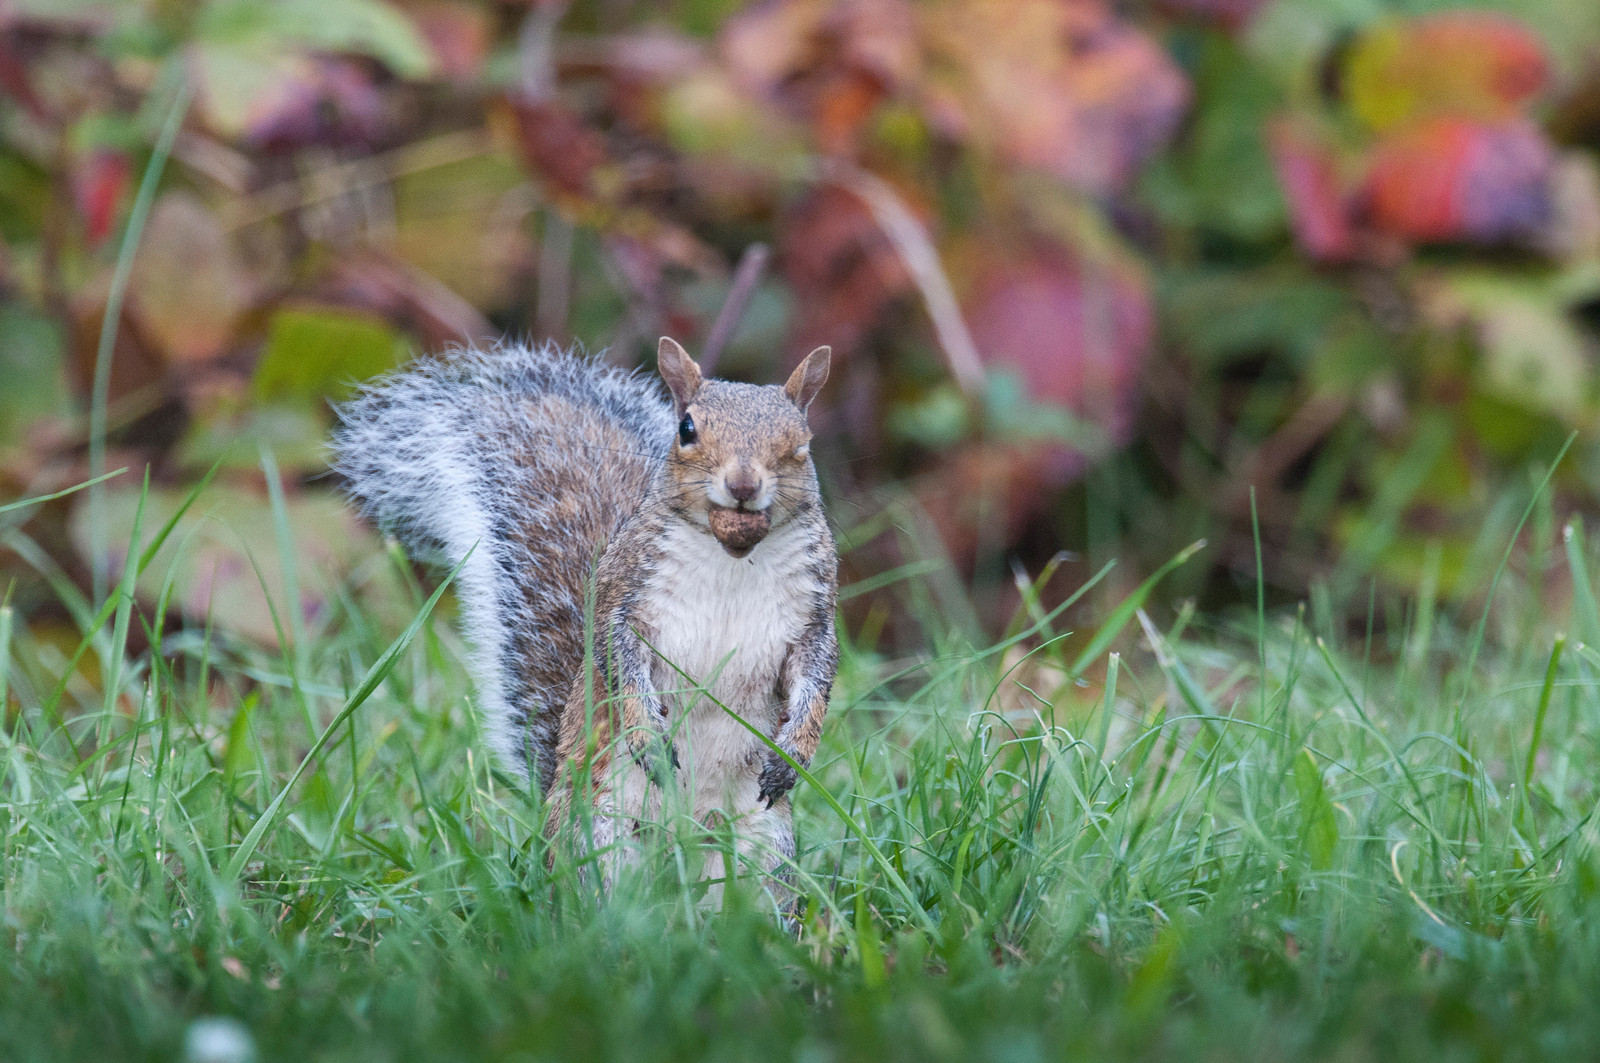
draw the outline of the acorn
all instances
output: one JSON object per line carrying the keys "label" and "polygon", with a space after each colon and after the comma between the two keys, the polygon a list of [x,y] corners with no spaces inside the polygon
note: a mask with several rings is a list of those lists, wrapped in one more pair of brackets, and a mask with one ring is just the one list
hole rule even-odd
{"label": "acorn", "polygon": [[709,513],[709,524],[712,532],[727,553],[736,558],[744,558],[771,530],[771,516],[765,511],[746,511],[712,504]]}

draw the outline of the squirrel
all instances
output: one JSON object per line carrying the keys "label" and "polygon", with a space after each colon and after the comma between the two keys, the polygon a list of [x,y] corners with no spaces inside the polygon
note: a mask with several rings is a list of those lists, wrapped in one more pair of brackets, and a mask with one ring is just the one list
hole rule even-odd
{"label": "squirrel", "polygon": [[483,730],[500,763],[519,779],[533,778],[551,802],[551,832],[582,786],[594,804],[591,845],[606,856],[606,878],[667,789],[675,791],[698,821],[735,823],[736,855],[782,889],[795,851],[789,794],[796,770],[729,713],[736,714],[804,767],[816,752],[838,662],[836,634],[837,552],[821,504],[806,412],[829,375],[830,348],[814,349],[780,388],[708,379],[676,340],[661,338],[657,363],[668,397],[649,379],[552,345],[459,349],[380,378],[338,409],[333,465],[358,508],[417,558],[455,566]]}

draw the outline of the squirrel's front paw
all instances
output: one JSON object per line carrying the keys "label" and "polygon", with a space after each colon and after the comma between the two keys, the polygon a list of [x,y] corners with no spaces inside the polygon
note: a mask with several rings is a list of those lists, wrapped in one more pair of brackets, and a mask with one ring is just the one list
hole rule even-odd
{"label": "squirrel's front paw", "polygon": [[[769,752],[764,759],[759,781],[758,802],[764,802],[767,808],[771,808],[776,801],[787,793],[795,786],[798,777],[794,767],[775,752]],[[786,747],[785,752],[798,761],[798,755]]]}
{"label": "squirrel's front paw", "polygon": [[647,737],[641,736],[629,743],[634,760],[656,784],[664,787],[669,784],[680,765],[676,744],[668,740],[664,734],[656,734]]}

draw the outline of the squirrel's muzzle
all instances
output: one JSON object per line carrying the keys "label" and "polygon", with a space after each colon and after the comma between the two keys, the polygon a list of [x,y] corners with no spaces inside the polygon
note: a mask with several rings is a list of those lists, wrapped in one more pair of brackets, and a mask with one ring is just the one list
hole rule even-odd
{"label": "squirrel's muzzle", "polygon": [[713,534],[727,553],[736,558],[744,558],[771,530],[771,518],[767,511],[748,511],[712,504],[709,510],[709,526]]}

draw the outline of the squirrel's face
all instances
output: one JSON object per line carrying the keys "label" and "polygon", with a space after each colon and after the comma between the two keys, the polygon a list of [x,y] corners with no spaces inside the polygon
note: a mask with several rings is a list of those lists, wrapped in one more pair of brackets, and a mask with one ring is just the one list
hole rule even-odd
{"label": "squirrel's face", "polygon": [[782,387],[702,380],[699,368],[675,341],[663,337],[658,348],[661,372],[673,395],[678,424],[666,470],[670,506],[684,518],[708,530],[731,556],[744,557],[775,527],[779,527],[816,498],[815,471],[810,458],[811,435],[805,411],[827,378],[830,351],[826,346],[813,351]]}

